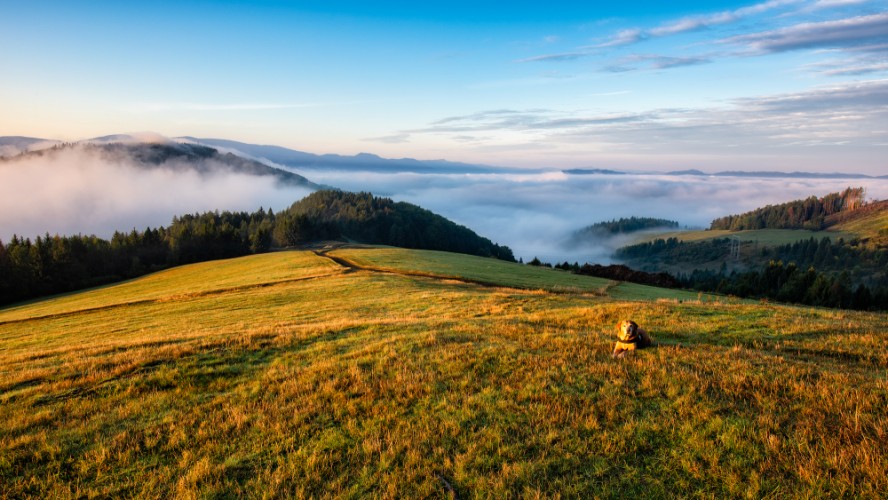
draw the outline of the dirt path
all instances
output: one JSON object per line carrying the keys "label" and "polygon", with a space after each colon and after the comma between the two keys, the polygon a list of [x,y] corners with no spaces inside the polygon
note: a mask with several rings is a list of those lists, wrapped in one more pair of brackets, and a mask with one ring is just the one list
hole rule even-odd
{"label": "dirt path", "polygon": [[[356,248],[358,247],[344,244],[320,249],[310,249],[314,254],[320,257],[326,258],[343,267],[348,272],[362,271],[408,277],[416,277],[442,281],[453,282],[490,288],[539,291],[557,295],[565,294],[588,293],[596,294],[589,291],[578,290],[574,291],[564,290],[554,290],[542,288],[525,288],[517,286],[512,286],[481,280],[457,276],[443,275],[416,271],[412,271],[361,265],[353,261],[338,256],[330,255],[329,252],[343,248]],[[620,283],[614,282],[613,287]]]}

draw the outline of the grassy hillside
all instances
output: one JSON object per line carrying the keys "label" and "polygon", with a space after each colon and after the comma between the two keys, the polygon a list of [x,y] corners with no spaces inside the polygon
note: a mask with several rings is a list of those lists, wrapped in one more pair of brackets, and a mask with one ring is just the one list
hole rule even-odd
{"label": "grassy hillside", "polygon": [[877,245],[888,246],[888,200],[883,200],[872,204],[864,209],[851,214],[844,220],[839,221],[834,225],[832,229],[848,232]]}
{"label": "grassy hillside", "polygon": [[683,231],[675,231],[641,235],[635,243],[642,243],[659,239],[675,238],[688,242],[735,236],[744,242],[754,242],[765,247],[793,243],[811,238],[819,239],[826,237],[833,239],[843,238],[847,240],[858,238],[882,245],[888,245],[888,201],[877,201],[860,209],[841,213],[828,218],[828,229],[817,231],[798,229],[764,229],[735,231],[718,229]]}
{"label": "grassy hillside", "polygon": [[[743,303],[617,283],[474,257],[386,248],[277,253],[182,267],[119,285],[0,310],[0,492],[11,497],[152,496],[319,496],[446,497],[451,487],[460,497],[551,496],[879,496],[888,489],[888,320],[885,315]],[[610,357],[616,322],[631,317],[650,330],[660,346],[617,361]]]}
{"label": "grassy hillside", "polygon": [[641,243],[661,239],[676,238],[682,241],[692,242],[718,238],[735,237],[744,242],[752,242],[762,246],[771,246],[782,245],[810,239],[812,237],[819,240],[824,237],[835,239],[841,238],[849,239],[855,236],[856,232],[849,230],[827,230],[819,231],[784,229],[761,229],[757,230],[730,231],[726,230],[701,230],[679,231],[645,235],[632,243]]}

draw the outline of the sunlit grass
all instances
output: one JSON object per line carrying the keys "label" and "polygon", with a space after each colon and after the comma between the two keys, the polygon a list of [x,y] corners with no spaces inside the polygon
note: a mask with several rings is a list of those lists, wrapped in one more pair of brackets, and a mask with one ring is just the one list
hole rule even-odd
{"label": "sunlit grass", "polygon": [[135,301],[174,300],[183,295],[224,292],[232,288],[259,286],[267,286],[277,282],[301,279],[341,272],[341,268],[329,260],[306,252],[283,252],[207,262],[169,269],[138,279],[103,287],[86,292],[79,292],[49,300],[39,301],[17,307],[8,307],[0,310],[2,321],[76,311],[97,307],[124,304]]}
{"label": "sunlit grass", "polygon": [[329,254],[346,259],[359,265],[380,269],[413,272],[419,274],[424,273],[440,277],[456,277],[500,286],[561,291],[603,293],[612,282],[605,279],[573,274],[565,271],[543,267],[528,266],[489,258],[480,258],[466,259],[464,255],[446,252],[419,250],[406,252],[400,248],[345,249],[334,250]]}
{"label": "sunlit grass", "polygon": [[[528,496],[879,497],[888,489],[888,322],[885,315],[734,302],[724,298],[657,293],[648,287],[598,282],[572,294],[559,279],[570,274],[518,266],[501,267],[487,259],[391,249],[337,251],[362,264],[504,284],[497,287],[427,277],[365,271],[348,272],[308,252],[290,252],[190,266],[127,283],[0,312],[0,492],[11,497],[147,496],[152,497],[317,496],[447,497],[444,480],[462,497],[524,497]],[[630,317],[649,330],[660,346],[617,361],[610,357],[616,322]]]}
{"label": "sunlit grass", "polygon": [[818,231],[783,229],[768,229],[735,231],[723,230],[708,230],[674,231],[640,236],[638,240],[632,243],[642,243],[660,239],[676,238],[681,241],[692,242],[721,238],[737,238],[743,242],[751,242],[764,246],[776,246],[795,243],[813,238],[818,241],[826,236],[835,242],[840,238],[848,239],[853,238],[856,233],[849,228],[841,230],[837,229]]}
{"label": "sunlit grass", "polygon": [[888,210],[883,209],[872,212],[866,213],[861,216],[836,225],[836,229],[855,234],[860,237],[882,245],[888,245]]}

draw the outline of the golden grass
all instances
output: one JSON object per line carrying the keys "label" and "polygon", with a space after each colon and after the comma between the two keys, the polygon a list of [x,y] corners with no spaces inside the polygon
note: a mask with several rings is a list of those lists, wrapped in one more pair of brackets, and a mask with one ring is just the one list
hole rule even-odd
{"label": "golden grass", "polygon": [[[888,323],[884,314],[863,313],[657,296],[645,288],[611,287],[616,297],[542,289],[562,286],[540,269],[541,284],[528,291],[524,268],[485,270],[487,259],[386,249],[338,251],[367,265],[399,259],[402,270],[505,283],[511,272],[519,276],[511,287],[480,286],[459,281],[368,271],[347,272],[307,252],[289,252],[180,268],[132,282],[0,312],[0,497],[144,496],[159,497],[262,496],[317,496],[446,497],[445,480],[460,496],[503,497],[529,496],[878,497],[888,490]],[[610,357],[616,322],[629,316],[648,329],[660,346],[617,361]],[[460,259],[471,276],[459,275]]]}
{"label": "golden grass", "polygon": [[863,239],[867,239],[872,243],[884,246],[888,244],[888,210],[883,205],[882,209],[864,213],[847,221],[837,224],[835,229],[856,235]]}
{"label": "golden grass", "polygon": [[814,238],[818,241],[822,238],[827,237],[833,240],[840,238],[849,239],[853,238],[857,233],[856,228],[849,227],[833,228],[828,230],[816,231],[797,229],[767,229],[734,231],[726,230],[702,230],[676,231],[653,234],[647,234],[640,236],[638,240],[632,243],[644,243],[659,239],[676,238],[681,241],[692,242],[721,238],[735,237],[744,242],[752,242],[765,246],[774,246],[790,244]]}

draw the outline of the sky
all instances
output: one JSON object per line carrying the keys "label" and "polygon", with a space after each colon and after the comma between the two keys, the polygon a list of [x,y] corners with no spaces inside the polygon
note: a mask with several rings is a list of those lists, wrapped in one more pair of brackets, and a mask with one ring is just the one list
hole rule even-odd
{"label": "sky", "polygon": [[0,134],[71,140],[112,134],[151,131],[170,137],[189,135],[279,145],[313,153],[376,153],[384,157],[438,159],[527,168],[609,168],[663,171],[691,168],[712,172],[737,169],[888,174],[888,0],[814,0],[622,2],[512,1],[508,2],[160,1],[155,2],[0,0]]}

